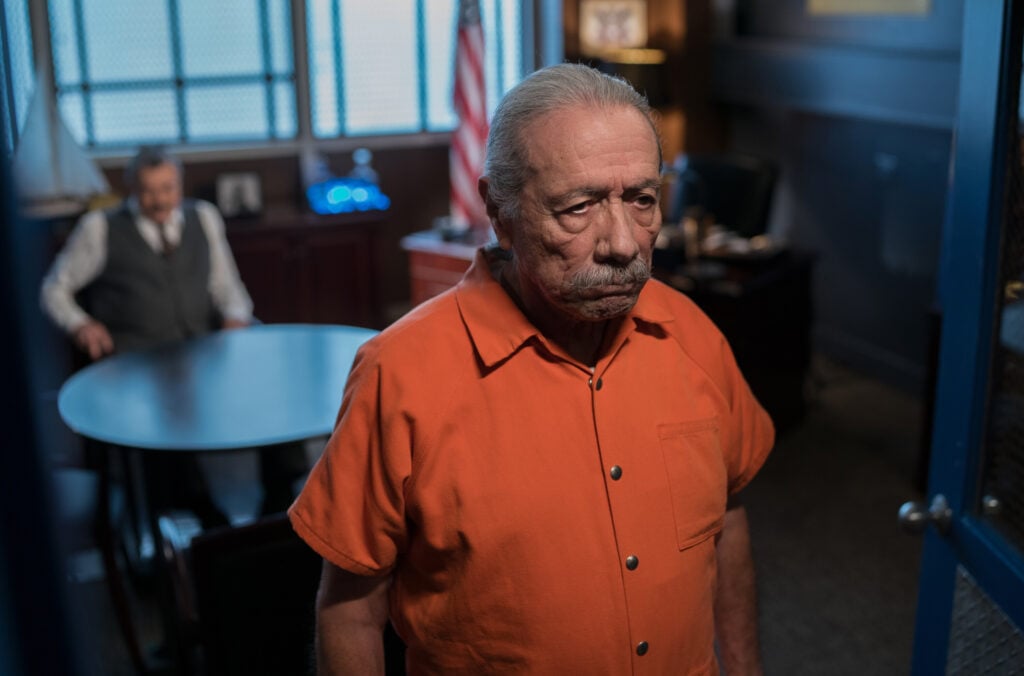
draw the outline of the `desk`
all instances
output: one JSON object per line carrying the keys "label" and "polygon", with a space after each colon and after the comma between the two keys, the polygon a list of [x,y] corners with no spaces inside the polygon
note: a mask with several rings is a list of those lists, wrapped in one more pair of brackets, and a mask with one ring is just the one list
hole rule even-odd
{"label": "desk", "polygon": [[459,282],[474,259],[477,248],[491,240],[491,231],[471,230],[464,239],[457,241],[445,241],[437,231],[426,231],[413,233],[403,238],[400,243],[409,256],[410,300],[414,306],[454,286]]}
{"label": "desk", "polygon": [[[347,377],[357,349],[377,331],[332,325],[260,325],[245,329],[219,332],[195,339],[146,351],[113,355],[74,374],[61,388],[57,404],[62,418],[72,430],[88,439],[142,451],[183,452],[219,451],[276,445],[328,434],[333,428]],[[113,530],[109,520],[110,464],[104,461],[100,489],[100,543],[114,607],[136,669],[141,673],[146,672],[114,553]]]}
{"label": "desk", "polygon": [[773,419],[778,431],[786,431],[802,418],[805,405],[805,381],[811,358],[811,327],[813,316],[812,287],[813,255],[796,251],[786,251],[765,260],[723,260],[701,259],[678,265],[655,267],[653,276],[690,296],[721,330],[729,342],[740,368],[754,393]]}

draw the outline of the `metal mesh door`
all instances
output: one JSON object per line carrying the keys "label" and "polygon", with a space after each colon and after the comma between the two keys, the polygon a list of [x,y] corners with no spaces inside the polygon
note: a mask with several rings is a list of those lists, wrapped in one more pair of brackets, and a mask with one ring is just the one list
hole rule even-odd
{"label": "metal mesh door", "polygon": [[1008,155],[1006,202],[1001,236],[1000,267],[995,317],[996,327],[985,443],[982,486],[983,491],[982,510],[1015,546],[1024,552],[1024,159],[1021,111],[1019,106],[1021,65],[1018,60],[1016,76],[1011,80],[1017,84],[1007,99],[1012,110],[1008,120],[1014,131]]}
{"label": "metal mesh door", "polygon": [[[986,425],[983,438],[980,488],[979,515],[987,519],[1020,551],[1024,551],[1024,155],[1020,98],[1021,59],[1017,59],[1008,81],[1013,83],[1005,96],[1010,141],[1006,158],[1006,189],[999,245],[999,271],[994,318],[994,333]],[[1019,629],[961,567],[957,578],[946,674],[1024,674],[1024,637]],[[1021,14],[1014,11],[1012,38],[1018,55],[1021,49]]]}
{"label": "metal mesh door", "polygon": [[992,601],[963,568],[959,568],[955,587],[951,638],[946,672],[948,676],[975,676],[981,674],[1007,676],[1024,673],[1024,639],[1020,631]]}

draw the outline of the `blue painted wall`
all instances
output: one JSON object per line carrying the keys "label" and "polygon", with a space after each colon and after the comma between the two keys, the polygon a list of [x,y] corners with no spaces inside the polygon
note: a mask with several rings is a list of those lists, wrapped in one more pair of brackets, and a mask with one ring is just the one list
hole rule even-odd
{"label": "blue painted wall", "polygon": [[962,1],[932,0],[930,13],[922,17],[818,17],[807,14],[805,0],[781,0],[774,2],[739,2],[735,30],[714,47],[714,93],[730,121],[730,149],[775,158],[782,170],[773,213],[772,232],[818,254],[814,293],[816,316],[814,331],[816,347],[862,370],[914,391],[923,389],[927,367],[929,312],[933,308],[957,91]]}

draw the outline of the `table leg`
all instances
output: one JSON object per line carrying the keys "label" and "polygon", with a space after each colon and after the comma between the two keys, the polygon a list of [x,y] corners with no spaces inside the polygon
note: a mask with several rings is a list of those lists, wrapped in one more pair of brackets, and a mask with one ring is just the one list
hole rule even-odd
{"label": "table leg", "polygon": [[[114,611],[135,672],[143,676],[154,673],[194,674],[178,617],[158,523],[160,506],[152,504],[149,494],[154,472],[147,465],[148,456],[138,450],[112,446],[102,446],[104,452],[101,456],[97,536]],[[158,605],[160,635],[157,644],[144,651],[136,630],[124,575],[116,553],[119,546],[124,548],[125,564],[130,572],[137,576],[146,578],[145,585],[153,585]],[[125,523],[121,528],[114,525],[111,513],[111,498],[113,487],[113,468],[115,464],[124,483]]]}
{"label": "table leg", "polygon": [[[193,657],[194,643],[185,609],[180,602],[178,585],[187,583],[176,569],[175,550],[186,550],[192,535],[202,530],[197,517],[192,516],[187,507],[177,506],[189,501],[191,475],[187,471],[180,475],[170,470],[178,464],[194,462],[193,456],[170,452],[166,455],[160,453],[136,451],[131,456],[134,461],[133,472],[138,490],[136,498],[138,514],[137,520],[143,543],[150,557],[151,571],[158,603],[161,633],[160,655],[168,662],[165,666],[174,673],[182,675],[196,673]],[[173,522],[188,520],[195,522],[195,531],[175,533],[185,538],[180,541],[167,541],[160,522],[166,517]]]}
{"label": "table leg", "polygon": [[124,583],[115,552],[115,539],[111,513],[110,494],[112,490],[110,472],[110,457],[105,453],[100,464],[100,482],[98,500],[98,518],[97,537],[104,565],[107,585],[115,613],[133,666],[139,675],[148,673],[135,631]]}
{"label": "table leg", "polygon": [[265,447],[259,450],[261,481],[265,496],[259,512],[263,515],[285,512],[295,499],[294,484],[308,474],[310,468],[305,451],[305,442],[300,441]]}
{"label": "table leg", "polygon": [[155,536],[152,525],[156,518],[151,513],[152,506],[148,497],[148,479],[145,468],[146,459],[141,453],[133,449],[124,449],[122,457],[127,505],[127,513],[131,535],[134,540],[130,548],[131,563],[135,573],[144,576],[152,576],[155,569],[154,561],[157,553]]}

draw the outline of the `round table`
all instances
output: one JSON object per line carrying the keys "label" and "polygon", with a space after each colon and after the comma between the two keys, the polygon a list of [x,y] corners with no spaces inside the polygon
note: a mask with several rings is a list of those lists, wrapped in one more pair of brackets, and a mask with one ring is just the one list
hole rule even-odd
{"label": "round table", "polygon": [[[270,447],[327,435],[332,431],[346,382],[357,349],[377,331],[349,326],[268,324],[243,329],[217,332],[203,337],[140,352],[116,354],[82,369],[66,381],[59,392],[58,409],[64,422],[81,436],[100,442],[108,454],[119,446],[143,452],[204,452]],[[114,529],[110,519],[110,457],[101,463],[98,536],[113,605],[133,662],[140,674],[147,670],[117,562]],[[158,532],[155,515],[146,508],[146,486],[142,483],[138,513],[155,538]]]}
{"label": "round table", "polygon": [[92,439],[131,448],[173,451],[209,451],[268,446],[325,435],[332,430],[348,374],[357,349],[377,331],[349,326],[266,324],[239,330],[221,331],[200,338],[145,351],[115,355],[91,365],[72,376],[61,388],[57,404],[62,418],[75,432]]}

